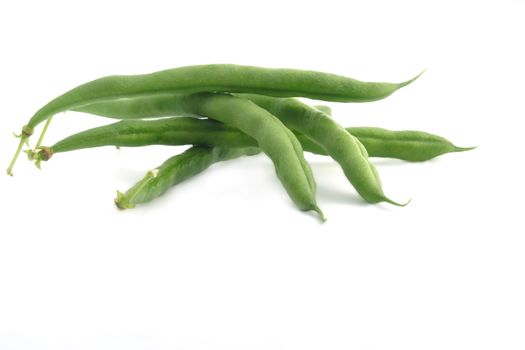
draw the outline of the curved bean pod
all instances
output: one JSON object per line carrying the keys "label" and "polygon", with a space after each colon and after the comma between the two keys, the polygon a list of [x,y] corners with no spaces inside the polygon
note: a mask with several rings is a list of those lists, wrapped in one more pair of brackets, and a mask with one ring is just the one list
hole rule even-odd
{"label": "curved bean pod", "polygon": [[396,205],[401,205],[388,198],[383,192],[379,176],[376,169],[369,161],[367,152],[360,142],[332,119],[324,113],[293,98],[286,98],[278,99],[259,95],[247,94],[237,94],[250,100],[279,118],[285,125],[299,132],[323,148],[333,159],[339,163],[348,179],[360,195],[369,203],[387,202]]}
{"label": "curved bean pod", "polygon": [[30,120],[26,127],[33,128],[49,117],[60,112],[74,109],[88,104],[116,99],[143,96],[157,96],[179,94],[192,94],[202,92],[242,92],[266,95],[278,97],[304,97],[321,100],[341,102],[365,102],[378,100],[387,97],[397,90],[413,82],[419,75],[407,81],[400,83],[365,82],[342,76],[322,72],[303,70],[266,68],[225,64],[213,64],[182,67],[139,75],[120,75],[104,77],[81,85],[67,92],[51,101],[39,110]]}
{"label": "curved bean pod", "polygon": [[225,94],[217,94],[205,93],[181,97],[177,108],[220,121],[239,130],[255,139],[263,152],[267,154],[273,162],[278,176],[292,199],[299,208],[304,211],[312,210],[317,212],[324,222],[324,216],[315,201],[316,186],[311,169],[305,159],[301,145],[293,133],[287,128],[272,114],[248,100]]}
{"label": "curved bean pod", "polygon": [[229,160],[246,155],[253,155],[259,153],[260,149],[256,147],[238,148],[230,149],[226,148],[194,146],[180,154],[170,158],[157,168],[148,172],[143,179],[138,182],[124,193],[117,191],[117,196],[115,199],[115,203],[119,209],[128,209],[133,208],[138,204],[146,203],[158,197],[177,184],[185,180],[202,172],[216,162]]}

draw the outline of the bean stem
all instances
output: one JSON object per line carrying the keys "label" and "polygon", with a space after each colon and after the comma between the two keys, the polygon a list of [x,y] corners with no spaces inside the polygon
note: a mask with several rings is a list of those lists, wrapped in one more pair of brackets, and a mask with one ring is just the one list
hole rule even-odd
{"label": "bean stem", "polygon": [[22,135],[21,134],[19,144],[13,158],[10,163],[9,167],[7,169],[7,174],[11,176],[13,176],[13,174],[12,170],[16,162],[19,155],[22,150],[24,143],[26,143],[28,139],[28,136]]}
{"label": "bean stem", "polygon": [[54,117],[49,117],[51,118],[47,119],[43,129],[36,144],[35,149],[41,146],[42,143],[45,135],[50,124],[53,118]]}

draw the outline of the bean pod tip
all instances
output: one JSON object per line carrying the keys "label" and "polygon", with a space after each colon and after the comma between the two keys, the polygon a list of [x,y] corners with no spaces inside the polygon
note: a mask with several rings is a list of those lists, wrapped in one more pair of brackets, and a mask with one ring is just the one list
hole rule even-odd
{"label": "bean pod tip", "polygon": [[462,147],[454,146],[454,151],[457,152],[461,152],[473,150],[478,148],[479,146],[466,147]]}
{"label": "bean pod tip", "polygon": [[404,203],[400,203],[392,200],[385,196],[383,199],[383,201],[396,206],[403,207],[407,206],[412,200],[413,199],[410,199]]}
{"label": "bean pod tip", "polygon": [[324,214],[321,209],[317,206],[316,205],[313,209],[319,216],[320,219],[322,223],[325,223],[327,220],[326,216]]}
{"label": "bean pod tip", "polygon": [[426,72],[427,69],[425,69],[422,71],[414,77],[404,82],[400,83],[399,84],[399,88],[404,87],[410,84],[419,78],[422,74]]}

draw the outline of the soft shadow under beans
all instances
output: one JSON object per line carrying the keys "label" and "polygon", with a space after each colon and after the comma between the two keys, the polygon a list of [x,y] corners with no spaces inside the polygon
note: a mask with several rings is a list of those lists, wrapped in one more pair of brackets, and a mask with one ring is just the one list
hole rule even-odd
{"label": "soft shadow under beans", "polygon": [[385,158],[371,157],[370,160],[375,166],[380,166],[378,167],[385,166],[400,166],[407,162],[406,161],[390,158]]}
{"label": "soft shadow under beans", "polygon": [[318,183],[317,190],[317,197],[322,207],[322,203],[333,203],[350,204],[356,206],[365,206],[369,204],[359,197],[357,193],[350,193],[344,190],[338,190],[334,188],[330,188]]}
{"label": "soft shadow under beans", "polygon": [[[317,197],[320,202],[331,203],[340,203],[360,206],[364,206],[368,204],[354,191],[352,186],[345,178],[339,165],[335,162],[322,160],[314,160],[309,162],[316,178],[317,188]],[[344,186],[339,186],[343,182]],[[329,179],[335,179],[332,181]]]}

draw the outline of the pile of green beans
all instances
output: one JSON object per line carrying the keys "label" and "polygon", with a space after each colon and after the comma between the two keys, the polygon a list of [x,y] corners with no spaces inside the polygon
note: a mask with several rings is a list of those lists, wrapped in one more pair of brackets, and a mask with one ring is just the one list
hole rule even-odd
{"label": "pile of green beans", "polygon": [[[292,201],[303,211],[315,211],[324,222],[325,218],[316,201],[316,184],[310,167],[304,156],[304,151],[329,156],[339,164],[348,180],[362,198],[369,203],[385,202],[400,206],[407,205],[395,202],[384,194],[378,172],[368,157],[385,157],[413,161],[424,161],[446,153],[463,151],[471,149],[457,147],[443,137],[419,131],[393,131],[375,127],[343,127],[331,118],[331,109],[326,106],[309,106],[296,97],[335,102],[368,102],[382,99],[416,80],[420,75],[401,83],[365,82],[346,77],[321,72],[290,69],[274,69],[249,66],[213,64],[183,67],[141,75],[104,77],[78,86],[52,100],[37,111],[22,129],[19,146],[7,171],[10,175],[21,150],[40,123],[45,122],[43,130],[34,148],[25,151],[40,168],[40,162],[48,160],[57,153],[102,146],[133,147],[153,145],[192,145],[187,150],[167,160],[124,193],[118,191],[115,203],[121,209],[132,208],[136,205],[150,201],[161,195],[174,185],[203,171],[214,163],[263,152],[272,160],[278,177]],[[115,123],[83,131],[67,137],[50,147],[42,146],[43,137],[54,115],[66,111],[74,111],[121,120]]]}

